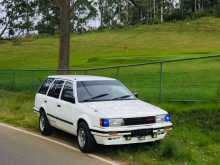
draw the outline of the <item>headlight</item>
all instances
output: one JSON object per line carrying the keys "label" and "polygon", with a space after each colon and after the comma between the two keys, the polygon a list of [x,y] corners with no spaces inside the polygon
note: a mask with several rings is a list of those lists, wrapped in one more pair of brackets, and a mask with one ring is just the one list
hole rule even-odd
{"label": "headlight", "polygon": [[100,122],[100,126],[103,127],[112,127],[123,126],[124,124],[124,120],[122,119],[101,119]]}
{"label": "headlight", "polygon": [[156,121],[157,123],[166,122],[170,122],[171,120],[171,118],[169,114],[164,114],[166,115],[160,115],[156,116]]}

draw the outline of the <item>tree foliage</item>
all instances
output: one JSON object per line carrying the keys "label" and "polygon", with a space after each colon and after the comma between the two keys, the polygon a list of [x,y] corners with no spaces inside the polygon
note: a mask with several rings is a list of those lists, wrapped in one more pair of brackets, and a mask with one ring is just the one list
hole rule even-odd
{"label": "tree foliage", "polygon": [[58,30],[58,26],[59,22],[58,20],[59,14],[58,8],[56,7],[54,3],[50,3],[53,1],[47,0],[37,0],[37,13],[41,19],[40,20],[37,24],[35,28],[41,34],[47,34],[51,35],[55,34]]}
{"label": "tree foliage", "polygon": [[[81,33],[91,29],[90,28],[91,20],[95,20],[100,23],[100,28],[110,28],[116,26],[120,26],[133,25],[139,23],[151,24],[188,19],[194,19],[203,16],[209,15],[220,16],[220,0],[147,0],[69,0],[71,4],[71,13],[70,17],[71,25],[71,31]],[[18,35],[29,35],[29,32],[35,30],[39,33],[44,33],[52,35],[58,32],[59,26],[59,20],[60,12],[57,6],[53,2],[53,0],[0,0],[0,36],[9,37]]]}
{"label": "tree foliage", "polygon": [[20,1],[14,0],[1,0],[0,3],[2,9],[1,11],[1,15],[0,22],[2,29],[1,36],[7,32],[8,37],[10,38],[10,36],[18,36],[22,33],[23,34],[29,35],[29,33],[34,27],[34,23],[35,9],[36,5],[34,1],[26,0],[18,0]]}

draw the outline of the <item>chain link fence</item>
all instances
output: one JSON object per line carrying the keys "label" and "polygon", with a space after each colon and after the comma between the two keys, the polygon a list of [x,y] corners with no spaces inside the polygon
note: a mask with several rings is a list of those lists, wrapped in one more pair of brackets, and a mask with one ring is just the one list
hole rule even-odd
{"label": "chain link fence", "polygon": [[[208,56],[189,58],[169,60],[144,63],[140,64],[98,68],[82,69],[77,69],[65,71],[66,73],[74,75],[94,75],[112,77],[120,80],[134,92],[138,92],[141,99],[153,102],[158,101],[180,101],[184,102],[205,101],[209,102],[212,101],[220,101],[220,55],[216,55],[214,56]],[[59,73],[59,70],[43,69],[32,69],[30,70],[0,70],[0,88],[10,90],[35,92],[45,78],[49,75],[55,75]]]}

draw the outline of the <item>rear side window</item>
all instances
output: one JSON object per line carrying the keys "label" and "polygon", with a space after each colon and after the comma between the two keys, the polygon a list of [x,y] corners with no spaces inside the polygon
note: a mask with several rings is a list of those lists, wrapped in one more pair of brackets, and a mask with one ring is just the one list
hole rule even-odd
{"label": "rear side window", "polygon": [[63,91],[61,97],[62,100],[72,103],[75,103],[75,100],[73,88],[73,84],[70,82],[66,82],[64,86]]}
{"label": "rear side window", "polygon": [[48,93],[48,97],[49,96],[56,98],[59,98],[60,92],[64,83],[64,81],[62,80],[55,80],[53,84]]}
{"label": "rear side window", "polygon": [[38,92],[38,93],[42,94],[46,94],[50,86],[54,79],[55,78],[50,78],[46,79],[40,88]]}

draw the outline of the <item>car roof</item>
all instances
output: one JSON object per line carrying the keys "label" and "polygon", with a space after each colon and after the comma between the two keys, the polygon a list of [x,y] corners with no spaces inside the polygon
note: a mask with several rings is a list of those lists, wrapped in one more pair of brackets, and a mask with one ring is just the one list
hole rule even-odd
{"label": "car roof", "polygon": [[102,80],[114,80],[116,79],[105,77],[99,76],[83,75],[52,75],[47,77],[49,78],[62,79],[76,81],[87,81]]}

